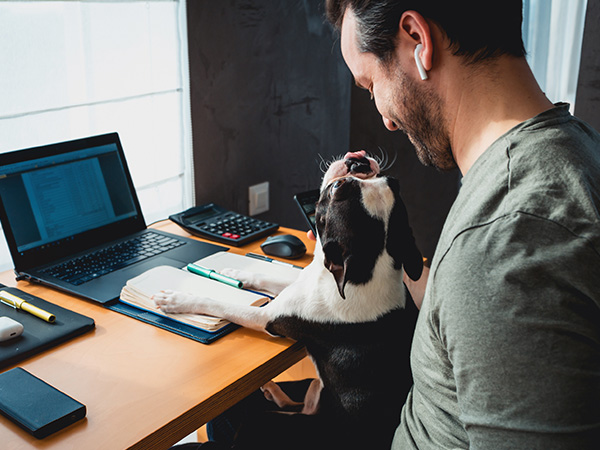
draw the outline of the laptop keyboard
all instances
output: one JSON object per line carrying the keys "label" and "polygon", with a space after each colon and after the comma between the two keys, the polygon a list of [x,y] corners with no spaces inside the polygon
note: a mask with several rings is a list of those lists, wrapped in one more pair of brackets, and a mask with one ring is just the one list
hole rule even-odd
{"label": "laptop keyboard", "polygon": [[77,258],[68,261],[44,270],[44,273],[75,285],[79,285],[106,274],[120,269],[148,258],[165,252],[185,244],[185,242],[153,232],[148,232],[142,235],[100,250],[96,252]]}

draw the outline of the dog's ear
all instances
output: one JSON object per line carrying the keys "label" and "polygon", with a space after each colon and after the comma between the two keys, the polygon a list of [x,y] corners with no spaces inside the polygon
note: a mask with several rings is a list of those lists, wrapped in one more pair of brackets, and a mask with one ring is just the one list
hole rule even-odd
{"label": "dog's ear", "polygon": [[394,260],[394,267],[398,270],[403,266],[406,273],[412,280],[417,281],[422,274],[423,264],[422,256],[416,245],[412,230],[409,224],[407,211],[399,193],[399,184],[398,180],[388,177],[387,181],[394,195],[395,201],[389,220],[386,247],[387,250]]}
{"label": "dog's ear", "polygon": [[344,290],[347,279],[346,277],[348,264],[347,258],[344,260],[343,250],[339,243],[330,241],[323,245],[323,251],[325,256],[324,261],[324,265],[332,274],[336,282],[340,296],[345,299],[345,295]]}

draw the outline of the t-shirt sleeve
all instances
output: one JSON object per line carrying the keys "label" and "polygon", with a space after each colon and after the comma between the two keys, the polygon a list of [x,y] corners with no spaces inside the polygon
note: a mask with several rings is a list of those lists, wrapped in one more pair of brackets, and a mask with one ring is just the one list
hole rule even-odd
{"label": "t-shirt sleeve", "polygon": [[[447,351],[455,379],[460,419],[464,425],[472,449],[509,448],[548,449],[597,448],[600,429],[600,257],[589,241],[552,222],[521,214],[515,214],[465,232],[457,237],[440,262],[435,277],[444,280],[441,303],[434,319],[439,337]],[[528,236],[525,243],[518,236]]]}

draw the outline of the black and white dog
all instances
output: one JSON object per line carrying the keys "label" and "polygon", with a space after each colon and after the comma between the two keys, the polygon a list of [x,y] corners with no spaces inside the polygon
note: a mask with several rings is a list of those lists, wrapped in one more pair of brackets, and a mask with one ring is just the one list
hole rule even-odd
{"label": "black and white dog", "polygon": [[[303,342],[317,369],[319,379],[312,383],[303,403],[292,402],[274,383],[267,384],[263,390],[283,409],[297,410],[300,414],[273,415],[268,421],[263,418],[255,421],[252,438],[246,437],[236,448],[271,448],[268,443],[285,448],[389,448],[400,417],[400,411],[412,382],[409,361],[410,347],[418,312],[403,283],[403,271],[416,282],[422,271],[422,257],[415,244],[405,207],[400,197],[398,180],[380,175],[378,163],[363,152],[354,152],[331,164],[324,176],[316,212],[317,240],[313,260],[290,285],[284,286],[277,280],[268,280],[264,276],[236,271],[223,272],[242,281],[250,289],[263,289],[279,295],[263,308],[243,307],[179,292],[160,292],[153,297],[163,311],[173,313],[203,313],[225,318],[240,325]],[[273,441],[273,432],[280,436]]]}

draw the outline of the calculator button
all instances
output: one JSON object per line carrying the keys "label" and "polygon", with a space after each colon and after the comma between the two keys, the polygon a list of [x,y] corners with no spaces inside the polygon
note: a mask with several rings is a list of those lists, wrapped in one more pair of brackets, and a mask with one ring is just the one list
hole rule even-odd
{"label": "calculator button", "polygon": [[239,239],[240,237],[240,235],[236,234],[231,234],[231,239]]}
{"label": "calculator button", "polygon": [[223,234],[222,232],[222,236],[227,238],[231,238],[232,236],[232,234],[228,232],[224,232]]}

